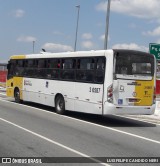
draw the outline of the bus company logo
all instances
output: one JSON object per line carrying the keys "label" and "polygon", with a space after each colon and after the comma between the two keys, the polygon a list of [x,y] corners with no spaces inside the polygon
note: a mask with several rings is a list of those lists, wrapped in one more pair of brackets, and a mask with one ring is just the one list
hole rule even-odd
{"label": "bus company logo", "polygon": [[32,84],[30,80],[24,80],[24,85],[32,86]]}
{"label": "bus company logo", "polygon": [[141,86],[141,83],[135,82],[130,82],[132,83],[127,83],[127,85],[132,85],[137,86]]}
{"label": "bus company logo", "polygon": [[134,91],[132,94],[133,97],[136,97],[137,95],[136,91],[135,93]]}

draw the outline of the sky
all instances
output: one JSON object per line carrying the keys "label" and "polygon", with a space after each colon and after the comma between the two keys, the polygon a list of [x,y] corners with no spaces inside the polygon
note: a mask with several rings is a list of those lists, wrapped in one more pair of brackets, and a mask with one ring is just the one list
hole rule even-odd
{"label": "sky", "polygon": [[[0,63],[7,62],[12,55],[33,54],[33,42],[34,44],[34,53],[40,53],[43,47],[47,52],[56,52],[73,51],[75,42],[77,17],[78,11],[77,5],[80,5],[77,41],[77,51],[88,50],[100,50],[104,49],[104,38],[106,22],[107,0],[0,0]],[[160,43],[160,0],[111,0],[108,45],[108,49],[118,48],[138,50],[148,52],[149,47],[149,43]]]}

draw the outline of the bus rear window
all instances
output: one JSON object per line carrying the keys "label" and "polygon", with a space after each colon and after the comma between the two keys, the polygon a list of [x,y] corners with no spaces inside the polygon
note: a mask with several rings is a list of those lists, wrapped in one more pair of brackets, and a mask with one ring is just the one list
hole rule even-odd
{"label": "bus rear window", "polygon": [[135,74],[146,74],[151,75],[151,63],[132,63],[132,73]]}
{"label": "bus rear window", "polygon": [[115,72],[117,79],[118,77],[122,78],[122,75],[126,77],[126,79],[128,79],[127,76],[131,76],[129,77],[132,78],[132,76],[137,77],[139,76],[139,78],[142,77],[144,78],[146,76],[151,78],[154,74],[154,56],[153,58],[150,54],[144,53],[137,53],[137,51],[134,55],[134,53],[127,52],[129,53],[123,52],[125,53],[121,52],[115,55],[115,63],[116,61],[115,68]]}

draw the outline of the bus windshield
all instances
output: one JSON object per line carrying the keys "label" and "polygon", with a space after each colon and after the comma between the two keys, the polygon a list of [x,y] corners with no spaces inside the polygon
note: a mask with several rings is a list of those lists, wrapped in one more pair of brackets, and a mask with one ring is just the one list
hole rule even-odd
{"label": "bus windshield", "polygon": [[151,80],[154,74],[154,57],[151,55],[146,53],[136,52],[131,52],[133,53],[128,52],[124,52],[120,51],[115,53],[115,63],[116,61],[115,68],[115,73],[116,79],[130,79],[147,80]]}

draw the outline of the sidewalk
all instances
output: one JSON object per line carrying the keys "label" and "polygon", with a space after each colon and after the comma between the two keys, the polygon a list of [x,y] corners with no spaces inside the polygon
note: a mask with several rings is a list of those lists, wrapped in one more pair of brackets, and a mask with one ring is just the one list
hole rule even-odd
{"label": "sidewalk", "polygon": [[152,114],[154,115],[126,115],[125,117],[131,118],[139,120],[153,123],[158,124],[160,124],[160,115]]}
{"label": "sidewalk", "polygon": [[155,113],[152,115],[125,115],[125,117],[131,118],[144,121],[153,123],[158,124],[160,124],[160,98],[157,98],[156,101],[156,106]]}

